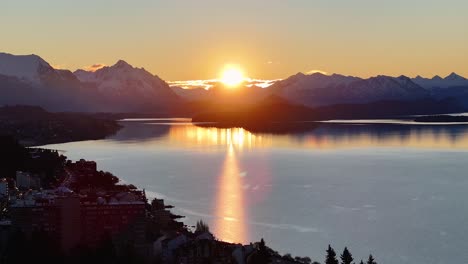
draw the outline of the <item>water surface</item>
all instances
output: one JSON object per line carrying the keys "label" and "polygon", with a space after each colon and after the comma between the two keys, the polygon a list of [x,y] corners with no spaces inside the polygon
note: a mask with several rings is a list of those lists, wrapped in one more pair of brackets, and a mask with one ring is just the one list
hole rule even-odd
{"label": "water surface", "polygon": [[256,241],[263,237],[268,245],[284,253],[307,256],[323,262],[326,247],[330,243],[339,251],[347,245],[358,261],[372,252],[380,263],[468,263],[468,175],[468,125],[415,125],[397,121],[381,122],[327,123],[292,133],[253,133],[240,128],[222,129],[191,125],[187,119],[144,119],[122,121],[124,128],[116,135],[104,140],[68,143],[46,146],[65,151],[70,159],[84,158],[97,161],[99,169],[112,172],[124,181],[144,188],[149,196],[156,196],[175,206],[175,213],[187,216],[184,221],[192,226],[199,218],[207,221],[217,238],[235,242]]}

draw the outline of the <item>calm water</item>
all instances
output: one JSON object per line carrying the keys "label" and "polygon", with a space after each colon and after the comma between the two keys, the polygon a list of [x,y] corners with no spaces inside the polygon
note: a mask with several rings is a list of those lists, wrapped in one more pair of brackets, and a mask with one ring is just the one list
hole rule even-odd
{"label": "calm water", "polygon": [[70,159],[84,158],[98,161],[99,169],[112,172],[125,181],[146,189],[148,196],[156,196],[175,206],[175,213],[187,216],[183,222],[193,225],[199,218],[207,221],[218,238],[238,242],[256,241],[263,237],[268,245],[284,253],[307,256],[323,262],[326,247],[330,243],[339,251],[347,245],[356,259],[365,258],[370,252],[376,256],[379,263],[468,263],[468,125],[439,126],[396,124],[325,124],[291,133],[275,134],[254,134],[242,129],[222,129],[197,127],[182,119],[168,120],[129,120],[122,122],[126,127],[116,135],[105,140],[50,145],[46,147],[63,150]]}

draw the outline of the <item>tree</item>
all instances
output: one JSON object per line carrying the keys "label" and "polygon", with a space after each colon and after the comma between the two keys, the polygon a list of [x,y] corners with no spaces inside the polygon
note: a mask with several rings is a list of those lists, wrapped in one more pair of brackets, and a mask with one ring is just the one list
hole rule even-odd
{"label": "tree", "polygon": [[370,254],[368,259],[367,264],[377,264],[377,263],[373,257],[372,254]]}
{"label": "tree", "polygon": [[364,264],[363,260],[361,259],[360,263],[358,264]]}
{"label": "tree", "polygon": [[304,264],[310,264],[312,260],[308,257],[301,257],[297,256],[294,258],[297,263]]}
{"label": "tree", "polygon": [[339,263],[336,257],[336,254],[333,248],[329,245],[328,244],[328,249],[326,250],[327,254],[326,257],[325,264],[339,264]]}
{"label": "tree", "polygon": [[343,252],[341,256],[340,256],[342,264],[351,264],[354,259],[353,259],[352,255],[347,248],[348,247],[345,247]]}
{"label": "tree", "polygon": [[292,261],[290,262],[294,261],[294,259],[290,253],[288,253],[284,255],[283,256],[282,258],[287,261]]}
{"label": "tree", "polygon": [[258,253],[260,257],[260,262],[258,263],[270,263],[271,261],[271,255],[268,251],[266,244],[263,238],[262,237],[258,247]]}
{"label": "tree", "polygon": [[195,233],[198,234],[207,232],[211,232],[209,230],[209,226],[202,220],[198,220],[196,224],[196,228]]}

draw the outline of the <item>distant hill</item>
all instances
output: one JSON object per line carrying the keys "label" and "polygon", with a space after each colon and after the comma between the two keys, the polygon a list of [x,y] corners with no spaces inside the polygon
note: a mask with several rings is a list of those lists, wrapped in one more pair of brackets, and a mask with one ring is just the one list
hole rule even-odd
{"label": "distant hill", "polygon": [[118,131],[120,127],[117,122],[111,119],[105,119],[92,114],[64,113],[50,113],[39,107],[29,106],[12,106],[8,107],[0,107],[0,135],[5,136],[12,136],[26,145],[39,145],[64,142],[86,140],[102,139]]}
{"label": "distant hill", "polygon": [[363,104],[340,104],[311,108],[304,106],[291,104],[286,100],[277,96],[271,96],[266,99],[256,104],[239,109],[216,111],[201,113],[193,117],[192,122],[216,122],[219,126],[259,127],[257,128],[267,127],[274,123],[281,123],[305,121],[320,121],[336,119],[360,119],[383,118],[390,118],[401,117],[410,115],[435,114],[448,113],[461,111],[462,107],[457,105],[453,100],[444,100],[438,101],[430,99],[425,99],[413,101],[380,101]]}

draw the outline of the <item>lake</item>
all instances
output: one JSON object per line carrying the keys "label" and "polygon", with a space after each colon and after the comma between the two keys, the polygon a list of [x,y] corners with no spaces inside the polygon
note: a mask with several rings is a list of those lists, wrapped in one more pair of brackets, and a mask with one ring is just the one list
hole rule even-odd
{"label": "lake", "polygon": [[281,252],[304,256],[323,262],[326,248],[330,243],[340,254],[347,245],[357,262],[372,253],[379,263],[468,263],[468,125],[420,125],[393,120],[389,122],[332,122],[293,131],[252,133],[241,128],[223,129],[213,128],[208,124],[195,126],[186,119],[136,119],[122,121],[124,128],[112,137],[102,140],[50,145],[45,147],[65,151],[65,155],[74,160],[82,158],[97,161],[99,170],[110,171],[124,181],[145,189],[148,196],[162,198],[174,207],[173,212],[187,217],[182,221],[192,226],[200,218],[208,223],[215,236],[223,240],[246,243],[264,238],[268,246]]}

